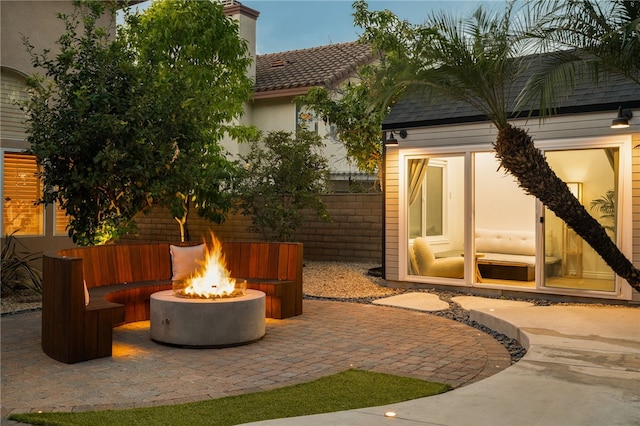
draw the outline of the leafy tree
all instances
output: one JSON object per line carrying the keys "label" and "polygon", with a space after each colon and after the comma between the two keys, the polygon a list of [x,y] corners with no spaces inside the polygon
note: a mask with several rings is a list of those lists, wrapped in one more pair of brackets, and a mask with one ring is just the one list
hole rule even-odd
{"label": "leafy tree", "polygon": [[321,153],[322,142],[316,134],[302,129],[295,136],[290,133],[280,131],[268,133],[262,144],[256,141],[252,142],[249,154],[242,157],[244,168],[244,174],[236,189],[239,201],[239,208],[244,215],[251,216],[252,220],[250,231],[261,233],[266,240],[290,241],[296,229],[301,225],[304,218],[303,209],[310,209],[324,220],[330,220],[329,215],[319,196],[326,192],[329,176],[328,163]]}
{"label": "leafy tree", "polygon": [[328,89],[324,87],[315,87],[310,89],[307,95],[297,98],[301,103],[309,107],[325,118],[329,122],[336,125],[338,139],[344,144],[348,158],[355,163],[360,170],[371,174],[375,173],[379,174],[382,169],[382,144],[380,129],[384,118],[390,110],[394,102],[387,102],[384,106],[375,107],[377,100],[372,96],[371,89],[375,75],[374,70],[371,66],[364,66],[359,71],[358,81],[345,83],[335,90]]}
{"label": "leafy tree", "polygon": [[[492,121],[497,128],[498,136],[494,146],[502,167],[514,176],[523,190],[536,197],[587,242],[619,276],[623,277],[635,288],[640,290],[640,273],[607,235],[605,229],[591,216],[549,166],[542,152],[536,148],[530,135],[524,130],[514,126],[508,121],[517,106],[509,104],[518,90],[516,84],[528,65],[520,54],[530,48],[526,34],[512,15],[512,3],[501,14],[491,15],[480,6],[467,20],[442,13],[431,15],[425,24],[410,28],[412,42],[405,44],[394,35],[399,24],[406,28],[391,12],[369,12],[365,1],[355,1],[355,23],[364,28],[363,39],[395,55],[381,71],[381,76],[392,75],[396,83],[390,91],[408,94],[424,94],[433,99],[444,96],[469,103]],[[383,91],[380,96],[390,96]]]}
{"label": "leafy tree", "polygon": [[25,38],[25,44],[35,67],[42,67],[46,76],[34,75],[26,81],[31,89],[30,98],[26,106],[28,140],[42,170],[41,174],[44,186],[43,203],[57,202],[70,218],[69,234],[77,244],[86,245],[103,243],[130,229],[132,217],[149,204],[147,188],[152,180],[155,165],[171,154],[168,147],[153,145],[147,136],[150,129],[144,109],[139,108],[137,86],[142,77],[134,65],[133,56],[120,41],[111,39],[108,30],[97,26],[97,21],[106,10],[103,2],[76,3],[73,13],[57,16],[65,22],[66,32],[58,38],[59,53],[52,57],[48,50],[38,55]]}
{"label": "leafy tree", "polygon": [[225,134],[241,139],[256,132],[229,124],[243,112],[243,102],[251,96],[252,83],[245,73],[250,61],[245,42],[239,38],[237,24],[225,16],[221,3],[206,1],[156,1],[145,13],[130,14],[127,9],[124,24],[114,40],[106,28],[99,28],[96,23],[105,10],[104,1],[77,2],[73,15],[59,15],[66,22],[66,32],[59,38],[60,53],[51,59],[49,51],[37,55],[26,41],[34,66],[45,69],[45,77],[35,76],[28,81],[33,93],[27,106],[31,148],[40,163],[45,187],[44,203],[57,201],[71,218],[69,235],[81,245],[104,243],[130,230],[136,214],[156,204],[168,207],[180,225],[183,237],[189,208],[194,206],[202,216],[220,223],[231,205],[227,189],[228,181],[237,174],[234,164],[227,160],[218,142]]}
{"label": "leafy tree", "polygon": [[256,131],[231,124],[244,110],[244,102],[251,97],[253,84],[246,72],[251,62],[246,43],[239,37],[237,22],[227,17],[220,2],[184,0],[156,1],[142,14],[128,15],[121,33],[136,54],[136,63],[147,77],[144,104],[158,117],[155,137],[158,141],[175,148],[171,164],[163,170],[151,188],[154,201],[168,208],[180,226],[182,240],[188,239],[187,217],[191,206],[197,208],[197,214],[219,224],[232,204],[228,184],[238,175],[234,164],[228,160],[218,142],[227,134],[239,139],[255,137]]}
{"label": "leafy tree", "polygon": [[[318,87],[310,89],[307,95],[299,98],[301,102],[313,109],[330,122],[336,125],[339,139],[345,146],[348,158],[355,162],[359,169],[368,173],[382,173],[382,140],[380,132],[383,120],[400,97],[401,93],[395,90],[395,73],[380,73],[379,70],[391,67],[393,63],[407,54],[407,46],[410,46],[415,38],[412,27],[408,22],[399,20],[390,11],[386,10],[369,15],[371,26],[387,25],[390,33],[385,36],[381,31],[376,35],[381,38],[371,45],[378,63],[364,66],[359,69],[357,78],[352,82],[348,82],[336,89],[329,89]],[[363,41],[368,43],[372,40],[363,37]]]}

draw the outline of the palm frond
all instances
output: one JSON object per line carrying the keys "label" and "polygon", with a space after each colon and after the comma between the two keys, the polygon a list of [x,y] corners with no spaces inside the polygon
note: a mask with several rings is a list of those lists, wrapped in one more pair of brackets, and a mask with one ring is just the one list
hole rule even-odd
{"label": "palm frond", "polygon": [[514,29],[514,22],[511,5],[500,13],[490,13],[480,6],[469,18],[459,19],[450,14],[442,12],[431,15],[425,24],[429,31],[423,31],[420,40],[414,47],[414,53],[409,62],[396,68],[398,84],[413,94],[425,92],[433,99],[445,96],[469,103],[490,119],[499,127],[507,125],[511,106],[509,104],[514,86],[522,71],[518,53],[523,44],[522,40]]}
{"label": "palm frond", "polygon": [[528,19],[533,23],[528,33],[529,37],[538,41],[538,48],[544,52],[566,49],[579,50],[597,59],[598,67],[591,65],[591,71],[599,74],[617,72],[640,84],[640,1],[612,0],[606,2],[594,0],[530,0],[527,4]]}

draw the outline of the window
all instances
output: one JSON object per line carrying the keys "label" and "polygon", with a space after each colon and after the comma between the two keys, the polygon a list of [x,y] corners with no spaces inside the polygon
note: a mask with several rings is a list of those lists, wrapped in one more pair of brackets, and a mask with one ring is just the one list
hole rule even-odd
{"label": "window", "polygon": [[318,119],[313,111],[306,108],[296,103],[296,129],[306,130],[318,134],[319,130]]}
{"label": "window", "polygon": [[434,159],[413,159],[408,161],[411,175],[410,179],[417,182],[417,186],[409,188],[410,194],[409,218],[410,238],[414,238],[423,236],[430,237],[443,237],[445,233],[445,186],[446,160]]}
{"label": "window", "polygon": [[42,205],[36,204],[40,197],[42,190],[41,182],[37,175],[38,168],[36,162],[35,156],[13,152],[3,152],[3,186],[2,190],[3,234],[10,234],[14,232],[18,235],[44,235],[44,209]]}
{"label": "window", "polygon": [[426,236],[444,236],[443,211],[444,211],[443,188],[444,183],[443,176],[444,165],[429,165],[427,169],[427,176],[426,185],[423,185],[425,189],[425,196],[424,194],[426,212],[425,219],[425,230]]}
{"label": "window", "polygon": [[54,213],[55,217],[54,224],[54,235],[62,235],[66,236],[68,233],[67,227],[69,223],[69,218],[66,214],[66,212],[62,209],[58,203],[55,203],[55,209]]}

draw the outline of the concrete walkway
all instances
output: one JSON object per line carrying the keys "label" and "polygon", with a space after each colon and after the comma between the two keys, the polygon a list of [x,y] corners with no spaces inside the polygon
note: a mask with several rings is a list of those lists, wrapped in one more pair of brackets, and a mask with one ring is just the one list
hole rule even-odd
{"label": "concrete walkway", "polygon": [[[510,302],[474,297],[457,298],[457,302],[470,311],[471,319],[519,340],[529,351],[521,361],[493,376],[442,395],[385,406],[319,415],[254,423],[262,425],[458,425],[488,426],[509,425],[595,425],[640,425],[640,308],[592,306],[552,306],[540,307],[514,304]],[[416,308],[416,301],[403,295],[405,300],[390,298],[377,303]],[[425,299],[421,308],[429,310],[431,306]],[[389,411],[396,414],[394,418],[384,417]]]}

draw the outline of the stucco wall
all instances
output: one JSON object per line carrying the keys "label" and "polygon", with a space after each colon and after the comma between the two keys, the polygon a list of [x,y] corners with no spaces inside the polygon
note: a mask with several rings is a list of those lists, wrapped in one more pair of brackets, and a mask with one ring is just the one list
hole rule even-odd
{"label": "stucco wall", "polygon": [[[46,49],[56,50],[56,39],[65,32],[64,22],[57,18],[57,13],[69,13],[73,11],[72,1],[19,1],[1,0],[0,5],[0,31],[1,45],[0,62],[4,67],[8,67],[26,74],[30,74],[34,71],[22,41],[22,37],[26,36],[35,48],[35,52],[39,53]],[[114,28],[111,16],[107,12],[98,22],[98,26],[110,27]]]}
{"label": "stucco wall", "polygon": [[[70,13],[73,9],[71,1],[19,1],[1,0],[0,5],[0,64],[3,69],[3,78],[10,75],[16,84],[24,85],[23,77],[42,70],[33,69],[30,58],[22,41],[22,37],[26,36],[34,47],[35,53],[41,53],[46,49],[51,49],[53,55],[57,48],[55,42],[65,31],[64,22],[56,17],[58,13]],[[47,206],[45,216],[45,236],[29,236],[20,238],[21,251],[38,253],[46,251],[74,247],[72,240],[65,236],[53,236],[54,223],[53,206]],[[27,149],[28,145],[17,128],[9,133],[1,132],[0,146],[4,149]],[[106,14],[97,22],[101,26],[114,28],[110,14]],[[5,108],[11,100],[2,98],[4,114]],[[12,93],[3,90],[3,95]]]}
{"label": "stucco wall", "polygon": [[[297,121],[296,113],[297,111],[294,97],[279,97],[254,100],[250,104],[246,114],[250,115],[251,122],[245,119],[245,123],[254,125],[266,134],[272,131],[283,131],[292,133],[296,131]],[[330,135],[330,128],[321,118],[312,122],[309,130],[315,130],[324,142],[323,154],[328,161],[330,170],[334,173],[359,175],[361,172],[346,159],[346,151],[343,144]],[[247,145],[234,146],[233,142],[225,141],[227,148],[232,153],[238,152],[245,154],[247,149]]]}

